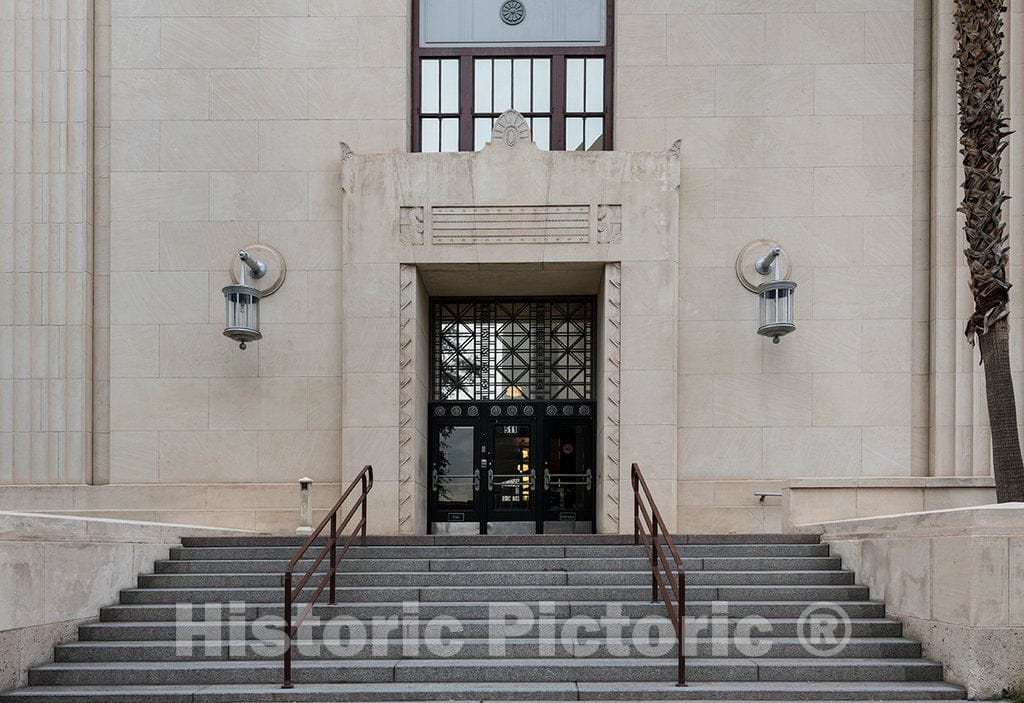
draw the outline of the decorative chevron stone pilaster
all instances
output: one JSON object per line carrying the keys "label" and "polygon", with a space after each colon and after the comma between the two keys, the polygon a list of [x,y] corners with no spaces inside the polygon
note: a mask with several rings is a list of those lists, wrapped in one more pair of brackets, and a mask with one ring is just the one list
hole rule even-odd
{"label": "decorative chevron stone pilaster", "polygon": [[417,433],[415,419],[416,385],[416,275],[416,266],[402,264],[400,270],[399,402],[399,531],[403,534],[415,534],[417,526],[415,520],[415,485],[417,466],[416,457]]}
{"label": "decorative chevron stone pilaster", "polygon": [[605,501],[605,520],[607,531],[618,532],[620,523],[620,487],[621,465],[620,449],[621,369],[621,263],[615,262],[605,265],[604,296],[604,334],[603,347],[605,351],[604,366],[604,440],[603,447],[605,468],[603,486]]}

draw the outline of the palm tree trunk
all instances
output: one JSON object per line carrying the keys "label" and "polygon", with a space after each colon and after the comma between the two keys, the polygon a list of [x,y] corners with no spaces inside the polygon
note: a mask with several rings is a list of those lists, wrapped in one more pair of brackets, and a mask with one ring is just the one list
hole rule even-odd
{"label": "palm tree trunk", "polygon": [[967,325],[966,334],[973,345],[976,336],[980,342],[993,447],[993,470],[999,502],[1024,501],[1024,466],[1019,438],[1009,355],[1008,305],[1010,284],[1007,278],[1008,247],[1001,207],[1007,197],[1002,188],[1001,156],[1007,145],[1008,132],[1002,94],[1003,80],[1000,64],[1003,53],[1003,0],[957,0],[955,16],[958,44],[956,52],[960,126],[960,141],[964,167],[963,200],[959,211],[965,215],[966,250],[975,309]]}
{"label": "palm tree trunk", "polygon": [[987,402],[992,436],[993,466],[998,502],[1024,502],[1024,467],[1019,439],[1008,343],[1009,333],[1008,321],[1004,318],[993,324],[985,334],[980,335],[980,350],[985,372]]}

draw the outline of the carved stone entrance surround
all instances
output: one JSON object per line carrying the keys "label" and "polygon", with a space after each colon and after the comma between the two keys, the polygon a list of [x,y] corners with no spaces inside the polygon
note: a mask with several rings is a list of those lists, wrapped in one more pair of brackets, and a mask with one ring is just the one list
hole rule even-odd
{"label": "carved stone entrance surround", "polygon": [[480,153],[355,155],[343,144],[342,181],[344,243],[343,280],[343,479],[347,481],[365,463],[375,464],[378,531],[419,535],[426,530],[426,408],[429,388],[428,301],[431,295],[523,295],[592,294],[598,298],[598,529],[602,532],[629,531],[628,472],[631,461],[641,462],[664,503],[663,510],[674,511],[676,490],[679,152],[545,152],[536,147],[521,116],[508,112],[497,124],[491,141]]}

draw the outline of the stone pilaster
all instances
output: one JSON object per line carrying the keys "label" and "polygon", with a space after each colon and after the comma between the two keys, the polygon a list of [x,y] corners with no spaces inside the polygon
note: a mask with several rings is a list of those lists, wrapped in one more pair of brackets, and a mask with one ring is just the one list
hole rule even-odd
{"label": "stone pilaster", "polygon": [[600,346],[601,373],[601,387],[599,391],[599,450],[603,465],[599,485],[598,509],[599,517],[598,524],[602,532],[617,533],[622,529],[621,510],[622,480],[623,472],[621,454],[621,330],[622,279],[621,263],[613,262],[605,266],[602,290],[602,310]]}
{"label": "stone pilaster", "polygon": [[90,0],[45,1],[0,4],[0,43],[6,44],[0,56],[0,79],[0,230],[0,484],[88,483],[92,474],[93,352],[93,92],[94,1]]}

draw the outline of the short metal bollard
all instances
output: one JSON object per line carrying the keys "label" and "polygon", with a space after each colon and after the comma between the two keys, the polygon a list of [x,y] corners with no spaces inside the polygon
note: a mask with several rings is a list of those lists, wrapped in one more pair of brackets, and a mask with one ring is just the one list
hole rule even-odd
{"label": "short metal bollard", "polygon": [[305,477],[299,480],[300,486],[300,525],[296,530],[296,534],[301,535],[308,535],[312,533],[312,527],[311,523],[312,519],[311,498],[311,489],[312,479]]}

